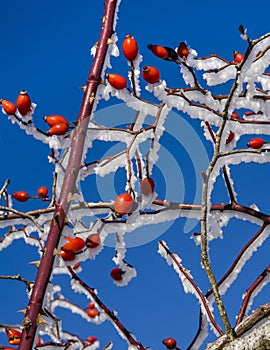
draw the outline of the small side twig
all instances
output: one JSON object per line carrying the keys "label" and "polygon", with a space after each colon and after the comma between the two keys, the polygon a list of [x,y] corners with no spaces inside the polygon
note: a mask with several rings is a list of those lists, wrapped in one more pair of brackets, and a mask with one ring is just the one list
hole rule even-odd
{"label": "small side twig", "polygon": [[35,284],[34,283],[34,281],[30,281],[25,279],[19,274],[17,275],[11,275],[3,276],[5,275],[0,275],[0,279],[14,280],[19,281],[25,283],[26,287],[28,291],[31,291],[31,285]]}

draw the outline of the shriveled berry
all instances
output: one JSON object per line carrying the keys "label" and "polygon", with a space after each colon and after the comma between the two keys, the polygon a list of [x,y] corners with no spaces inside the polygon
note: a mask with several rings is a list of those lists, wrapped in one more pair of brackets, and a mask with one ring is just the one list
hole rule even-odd
{"label": "shriveled berry", "polygon": [[234,138],[235,134],[231,131],[227,139],[226,140],[226,145],[230,143]]}
{"label": "shriveled berry", "polygon": [[125,273],[121,268],[117,267],[115,268],[113,268],[110,273],[110,277],[111,276],[113,280],[118,281],[122,280],[122,275]]}

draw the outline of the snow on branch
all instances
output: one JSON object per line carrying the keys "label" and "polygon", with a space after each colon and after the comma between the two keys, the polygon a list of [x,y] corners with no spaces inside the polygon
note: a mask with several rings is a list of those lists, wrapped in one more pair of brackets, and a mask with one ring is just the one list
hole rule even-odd
{"label": "snow on branch", "polygon": [[181,263],[181,259],[175,254],[171,253],[169,249],[164,241],[159,241],[159,247],[158,251],[161,256],[164,257],[168,264],[173,266],[180,278],[185,292],[188,293],[194,294],[198,300],[200,304],[202,313],[206,316],[214,332],[218,335],[224,334],[214,319],[211,309],[210,305],[209,305],[207,300],[201,291],[198,286],[194,281],[190,273],[187,269],[183,267]]}

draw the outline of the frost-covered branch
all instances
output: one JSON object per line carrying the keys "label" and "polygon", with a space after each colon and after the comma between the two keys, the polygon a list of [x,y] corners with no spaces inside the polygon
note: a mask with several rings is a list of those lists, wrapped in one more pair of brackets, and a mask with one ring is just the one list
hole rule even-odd
{"label": "frost-covered branch", "polygon": [[169,249],[164,241],[159,241],[159,252],[166,260],[169,265],[173,265],[175,270],[177,271],[182,282],[184,290],[187,294],[189,292],[193,294],[198,298],[201,308],[202,313],[205,315],[217,334],[222,335],[223,333],[221,329],[216,322],[211,311],[206,298],[205,297],[198,286],[193,279],[189,271],[181,265],[181,259],[177,255],[172,253]]}
{"label": "frost-covered branch", "polygon": [[93,300],[100,308],[109,318],[117,329],[119,333],[123,335],[123,336],[130,344],[135,346],[138,350],[145,350],[145,349],[142,344],[135,339],[132,335],[123,325],[116,316],[115,313],[108,309],[106,305],[100,300],[95,292],[95,290],[82,281],[70,266],[67,267],[71,275],[72,279],[77,283],[90,295]]}
{"label": "frost-covered branch", "polygon": [[265,285],[269,283],[269,278],[270,266],[269,264],[266,268],[257,278],[246,291],[243,297],[243,300],[240,311],[237,318],[236,325],[236,326],[241,322],[242,322],[248,310],[251,306],[254,298],[262,289]]}

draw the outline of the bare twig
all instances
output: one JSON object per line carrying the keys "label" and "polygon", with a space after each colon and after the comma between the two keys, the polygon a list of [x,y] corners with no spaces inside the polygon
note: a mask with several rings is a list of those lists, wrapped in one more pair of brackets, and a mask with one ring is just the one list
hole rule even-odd
{"label": "bare twig", "polygon": [[0,275],[0,279],[6,279],[19,281],[25,283],[27,290],[30,291],[31,289],[31,285],[35,284],[33,283],[35,282],[27,280],[20,276],[22,275],[19,274],[17,275],[11,275],[13,276],[9,275],[5,276]]}
{"label": "bare twig", "polygon": [[0,199],[1,199],[4,192],[6,192],[6,190],[10,182],[10,179],[7,179],[4,184],[2,188],[0,190]]}

